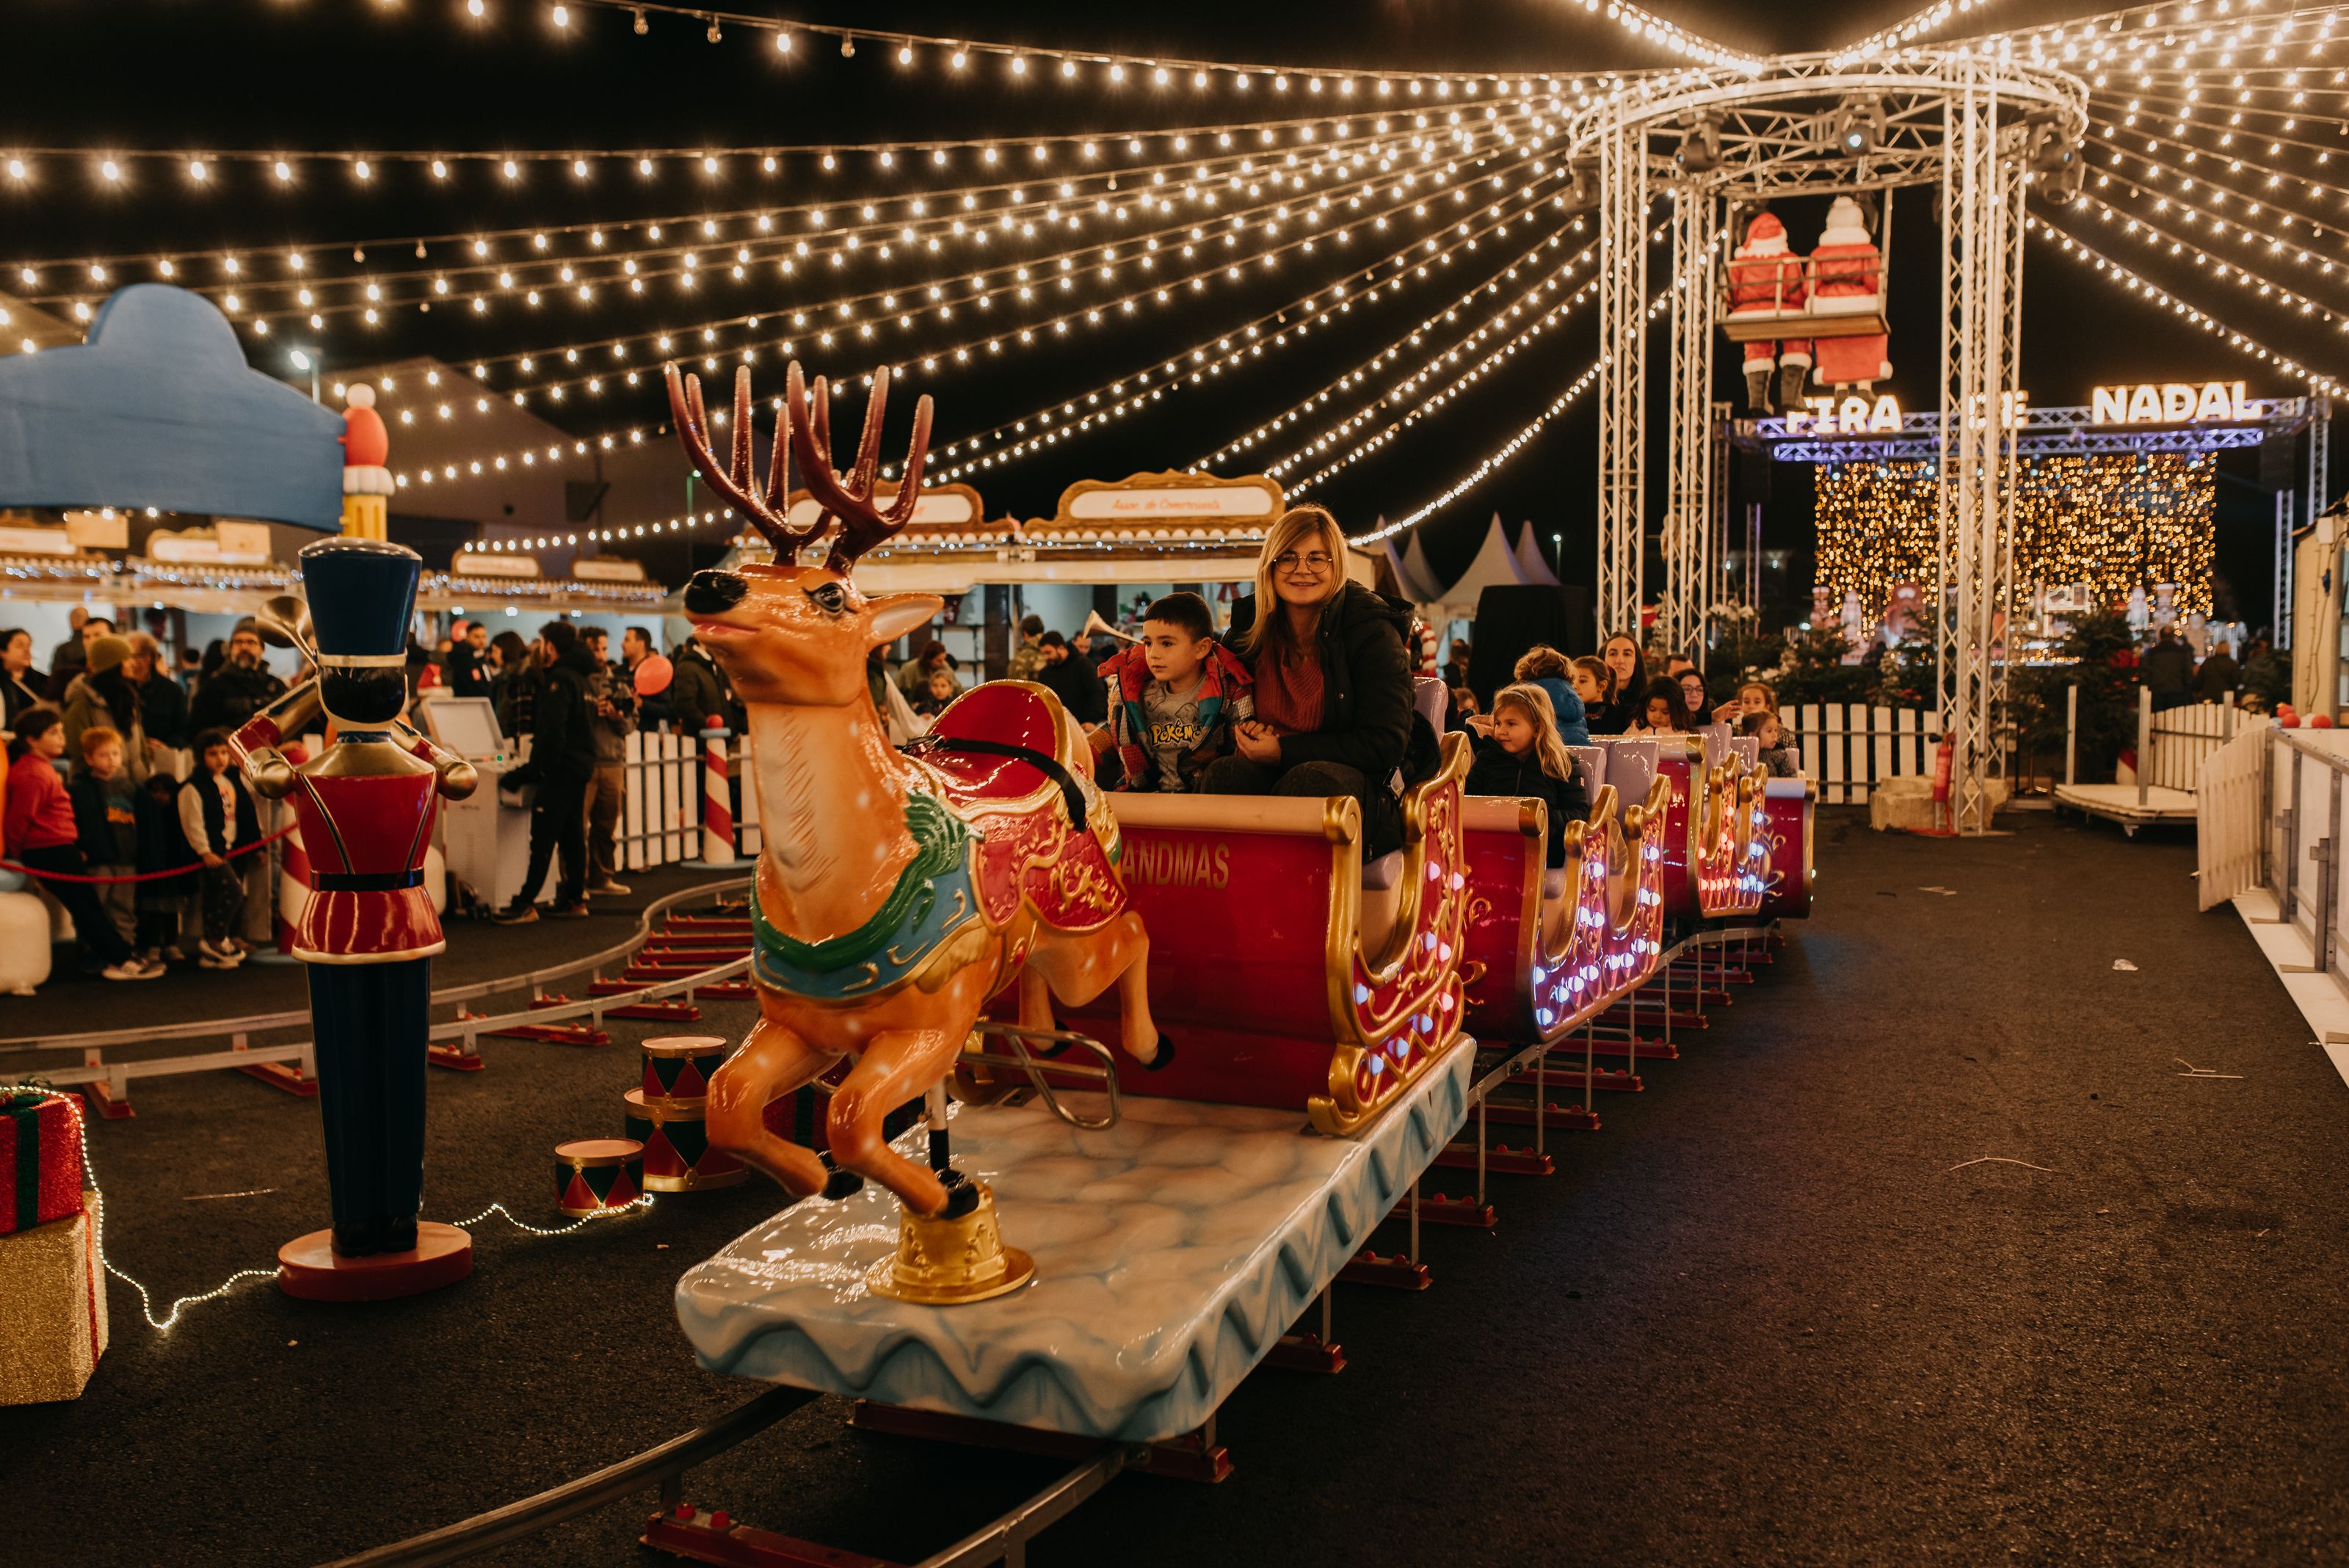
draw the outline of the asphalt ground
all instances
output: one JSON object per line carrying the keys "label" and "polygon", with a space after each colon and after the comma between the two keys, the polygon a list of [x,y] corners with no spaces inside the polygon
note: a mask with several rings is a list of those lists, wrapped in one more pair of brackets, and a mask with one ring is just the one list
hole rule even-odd
{"label": "asphalt ground", "polygon": [[[1350,1365],[1338,1376],[1260,1371],[1226,1405],[1218,1430],[1238,1469],[1216,1488],[1125,1476],[1040,1538],[1036,1563],[2315,1562],[2349,1560],[2345,1090],[2231,912],[2194,912],[2191,841],[2016,814],[2013,836],[1952,843],[1874,836],[1848,814],[1823,815],[1816,916],[1636,1095],[1601,1096],[1602,1132],[1551,1134],[1556,1176],[1495,1179],[1496,1229],[1425,1233],[1434,1288],[1416,1295],[1341,1286],[1336,1324]],[[16,1501],[1,1559],[36,1563],[311,1563],[461,1519],[649,1447],[757,1392],[694,1368],[668,1305],[677,1275],[772,1208],[771,1191],[752,1184],[544,1240],[493,1218],[476,1226],[476,1275],[433,1296],[358,1309],[299,1303],[254,1281],[154,1332],[125,1284],[110,1284],[115,1342],[79,1402],[0,1410],[0,1484]],[[142,1085],[136,1120],[91,1124],[110,1252],[164,1301],[255,1266],[326,1210],[316,1107],[230,1073]],[[1013,1504],[1061,1466],[857,1432],[827,1399],[694,1472],[688,1495],[765,1528],[911,1563]],[[643,1025],[617,1025],[606,1049],[489,1041],[489,1071],[433,1079],[426,1216],[455,1219],[501,1199],[531,1224],[553,1224],[548,1151],[565,1137],[616,1134]],[[631,1563],[649,1491],[481,1560],[503,1563]],[[626,926],[603,916],[580,928],[460,933],[457,966],[534,963],[545,944],[605,945]],[[746,1027],[748,1003],[707,1008],[711,1033]],[[164,992],[167,982],[78,989],[94,1000]]]}

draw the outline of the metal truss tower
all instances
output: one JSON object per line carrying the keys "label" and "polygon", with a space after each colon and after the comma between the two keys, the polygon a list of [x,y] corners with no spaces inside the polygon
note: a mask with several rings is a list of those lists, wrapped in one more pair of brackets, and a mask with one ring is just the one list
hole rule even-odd
{"label": "metal truss tower", "polygon": [[2019,122],[2001,127],[1998,83],[1988,69],[1968,69],[1944,101],[1941,407],[1937,517],[1942,592],[1936,664],[1953,753],[1950,805],[1960,833],[1981,833],[1989,826],[1988,780],[2002,775],[2007,663],[2002,644],[2011,608],[2013,538],[2007,510],[2014,482],[2023,221],[2023,130]]}
{"label": "metal truss tower", "polygon": [[1690,178],[1673,191],[1671,266],[1668,472],[1661,542],[1664,576],[1659,603],[1660,631],[1666,649],[1702,660],[1706,609],[1719,588],[1715,453],[1712,396],[1714,363],[1714,280],[1719,201],[1707,183]]}
{"label": "metal truss tower", "polygon": [[1625,629],[1637,636],[1645,593],[1644,566],[1646,405],[1647,190],[1647,129],[1624,104],[1597,127],[1599,177],[1598,299],[1599,436],[1597,591],[1594,601],[1600,638]]}

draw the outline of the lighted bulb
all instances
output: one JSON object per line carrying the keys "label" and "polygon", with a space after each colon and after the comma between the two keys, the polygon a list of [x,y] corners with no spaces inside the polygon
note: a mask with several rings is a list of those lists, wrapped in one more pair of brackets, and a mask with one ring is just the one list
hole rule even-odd
{"label": "lighted bulb", "polygon": [[485,16],[485,8],[484,0],[467,0],[467,10],[471,16],[478,19]]}
{"label": "lighted bulb", "polygon": [[355,176],[362,182],[371,179],[371,165],[367,160],[358,160],[354,166]]}
{"label": "lighted bulb", "polygon": [[913,62],[914,51],[910,46],[903,46],[898,52],[898,61],[901,65],[909,65]]}
{"label": "lighted bulb", "polygon": [[448,174],[447,164],[442,161],[435,158],[430,166],[430,172],[435,179],[445,179]]}
{"label": "lighted bulb", "polygon": [[637,167],[640,176],[649,177],[653,172],[653,164],[650,159],[639,159]]}
{"label": "lighted bulb", "polygon": [[189,167],[189,174],[191,180],[201,183],[208,178],[208,171],[206,165],[202,160],[191,161]]}
{"label": "lighted bulb", "polygon": [[102,162],[100,171],[103,178],[109,182],[118,182],[120,178],[120,168],[115,161],[108,160]]}
{"label": "lighted bulb", "polygon": [[779,32],[775,37],[775,47],[778,53],[789,54],[792,47],[792,36],[786,32]]}
{"label": "lighted bulb", "polygon": [[557,5],[553,7],[552,14],[553,25],[559,29],[567,28],[571,17],[567,6]]}
{"label": "lighted bulb", "polygon": [[27,168],[23,160],[12,158],[6,162],[7,172],[12,179],[22,181],[27,177]]}

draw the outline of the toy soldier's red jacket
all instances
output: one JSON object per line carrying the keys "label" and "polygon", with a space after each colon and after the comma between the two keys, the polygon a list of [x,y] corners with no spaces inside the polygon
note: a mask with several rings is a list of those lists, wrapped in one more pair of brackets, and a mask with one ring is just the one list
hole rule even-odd
{"label": "toy soldier's red jacket", "polygon": [[[439,772],[429,757],[429,743],[418,737],[415,751],[394,742],[388,732],[349,732],[294,770],[296,783],[285,798],[293,805],[311,869],[311,890],[295,930],[294,956],[306,962],[337,964],[392,962],[437,955],[446,943],[421,874],[439,803]],[[239,756],[277,748],[284,739],[274,717],[256,714],[232,740]]]}

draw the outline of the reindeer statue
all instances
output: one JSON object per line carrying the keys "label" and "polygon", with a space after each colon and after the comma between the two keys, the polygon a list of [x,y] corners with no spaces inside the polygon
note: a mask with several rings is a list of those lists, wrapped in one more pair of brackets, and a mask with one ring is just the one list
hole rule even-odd
{"label": "reindeer statue", "polygon": [[[856,559],[907,524],[916,501],[932,416],[929,398],[919,399],[902,480],[885,508],[874,496],[889,372],[877,369],[853,468],[833,471],[827,383],[817,378],[812,404],[797,362],[790,364],[767,483],[755,475],[750,369],[738,371],[728,465],[712,458],[698,379],[665,369],[676,424],[691,462],[773,545],[772,563],[696,573],[682,597],[687,618],[746,704],[763,836],[752,903],[761,1021],[709,1084],[709,1137],[798,1196],[847,1197],[869,1176],[896,1194],[906,1209],[893,1282],[875,1274],[876,1291],[930,1303],[981,1299],[1022,1283],[1033,1263],[999,1242],[988,1188],[951,1168],[942,1085],[988,1000],[1016,982],[1022,1025],[1051,1028],[1051,999],[1080,1006],[1118,983],[1126,1048],[1152,1066],[1170,1054],[1150,1020],[1145,986],[1148,939],[1116,869],[1116,826],[1091,783],[1089,747],[1057,700],[1040,686],[1005,681],[975,689],[941,715],[929,749],[912,756],[892,749],[868,692],[867,653],[927,623],[942,607],[931,594],[862,595],[849,576]],[[831,1098],[823,1157],[767,1129],[769,1103],[825,1075],[848,1053],[857,1060]],[[883,1136],[887,1113],[924,1095],[930,1108],[929,1166],[900,1156]],[[787,524],[792,458],[820,513],[801,529]],[[821,565],[798,562],[837,520],[839,527]]]}

